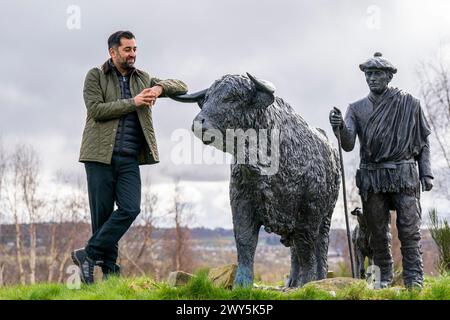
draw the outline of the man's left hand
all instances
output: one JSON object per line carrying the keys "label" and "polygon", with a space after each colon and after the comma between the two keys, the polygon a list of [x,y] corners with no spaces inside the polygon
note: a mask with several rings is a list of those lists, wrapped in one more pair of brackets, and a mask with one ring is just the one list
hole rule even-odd
{"label": "man's left hand", "polygon": [[156,86],[151,87],[149,91],[147,92],[149,93],[156,99],[158,97],[163,93],[163,89],[162,86],[158,85],[154,85]]}
{"label": "man's left hand", "polygon": [[156,101],[156,100],[163,92],[163,87],[159,85],[152,86],[154,87],[144,89],[145,92],[147,97],[149,98],[149,105],[150,107],[154,105]]}
{"label": "man's left hand", "polygon": [[422,191],[430,191],[433,187],[433,185],[432,178],[427,176],[428,177],[422,177],[421,180],[422,187]]}

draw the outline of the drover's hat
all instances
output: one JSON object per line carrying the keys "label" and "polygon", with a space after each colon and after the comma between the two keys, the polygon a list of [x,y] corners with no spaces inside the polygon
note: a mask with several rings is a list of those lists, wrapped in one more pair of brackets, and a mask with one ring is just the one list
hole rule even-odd
{"label": "drover's hat", "polygon": [[374,53],[374,57],[369,59],[365,62],[359,65],[360,70],[364,72],[368,69],[378,69],[387,70],[393,73],[394,75],[397,71],[397,69],[387,60],[383,58],[381,53],[379,52]]}

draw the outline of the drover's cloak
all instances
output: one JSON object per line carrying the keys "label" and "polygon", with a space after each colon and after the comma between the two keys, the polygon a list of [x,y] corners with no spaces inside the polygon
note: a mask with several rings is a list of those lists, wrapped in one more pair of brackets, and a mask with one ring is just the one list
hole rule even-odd
{"label": "drover's cloak", "polygon": [[389,88],[382,96],[379,103],[374,105],[374,110],[369,119],[363,135],[363,144],[365,157],[361,162],[360,178],[358,182],[360,191],[363,196],[370,192],[412,192],[416,194],[419,192],[419,182],[417,170],[414,162],[428,143],[427,137],[431,132],[430,127],[420,106],[420,102],[409,94],[395,88]]}

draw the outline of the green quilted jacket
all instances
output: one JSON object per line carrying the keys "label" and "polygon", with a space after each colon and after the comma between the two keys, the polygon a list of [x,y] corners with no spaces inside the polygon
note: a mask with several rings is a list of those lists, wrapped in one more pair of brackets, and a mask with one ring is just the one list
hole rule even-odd
{"label": "green quilted jacket", "polygon": [[[84,162],[90,161],[110,164],[112,156],[119,119],[125,114],[136,111],[145,137],[145,142],[139,154],[139,164],[153,164],[159,162],[157,146],[152,119],[152,107],[136,107],[133,99],[121,99],[118,77],[107,61],[100,67],[95,67],[88,71],[84,84],[83,95],[87,111],[86,122],[82,138],[79,161]],[[133,97],[140,93],[143,89],[151,87],[157,84],[163,87],[163,96],[171,96],[187,93],[187,86],[180,80],[163,80],[153,77],[141,70],[135,69],[130,77],[130,88]]]}

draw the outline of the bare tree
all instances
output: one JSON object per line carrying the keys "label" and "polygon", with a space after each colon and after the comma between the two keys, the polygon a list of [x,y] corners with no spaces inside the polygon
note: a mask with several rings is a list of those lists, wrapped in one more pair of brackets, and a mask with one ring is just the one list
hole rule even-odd
{"label": "bare tree", "polygon": [[436,60],[431,62],[422,62],[418,69],[418,75],[420,87],[420,94],[423,101],[425,110],[436,141],[438,146],[437,151],[443,161],[440,165],[439,172],[436,176],[437,183],[439,187],[439,192],[450,198],[450,67],[441,57]]}
{"label": "bare tree", "polygon": [[4,273],[5,263],[1,262],[0,265],[0,286],[4,286],[5,282],[4,281]]}
{"label": "bare tree", "polygon": [[[4,148],[1,137],[0,138],[0,199],[2,199],[3,194],[3,190],[5,175],[7,162],[5,149]],[[0,211],[0,225],[2,221],[2,211]]]}
{"label": "bare tree", "polygon": [[[0,203],[2,203],[3,197],[3,183],[5,174],[6,164],[6,157],[4,148],[2,142],[1,137],[0,140]],[[5,264],[3,260],[3,257],[7,256],[6,255],[6,253],[3,247],[3,243],[1,243],[1,236],[0,239],[0,286],[4,286],[4,275],[3,277],[4,272]],[[1,231],[3,220],[3,211],[1,205],[0,207],[0,236],[2,233],[2,229]]]}
{"label": "bare tree", "polygon": [[153,238],[153,234],[155,229],[156,214],[156,207],[159,201],[158,196],[154,191],[150,178],[146,177],[142,194],[142,201],[141,206],[142,210],[138,218],[130,231],[121,242],[120,251],[119,250],[121,258],[127,260],[130,264],[129,273],[138,272],[143,275],[149,273],[156,274],[157,272],[157,267],[153,260],[155,244],[159,241]]}
{"label": "bare tree", "polygon": [[146,180],[146,187],[143,193],[142,210],[140,218],[144,231],[144,238],[142,244],[140,248],[137,252],[136,259],[139,261],[146,249],[147,248],[151,247],[152,242],[152,238],[156,217],[155,218],[156,207],[158,203],[158,198],[157,193],[153,192],[153,188],[148,177]]}
{"label": "bare tree", "polygon": [[[27,281],[34,283],[42,279],[61,282],[66,274],[65,267],[70,260],[70,252],[74,247],[82,244],[90,230],[88,225],[84,223],[88,207],[87,194],[80,186],[66,189],[68,192],[59,192],[54,195],[40,193],[41,187],[39,176],[39,161],[36,152],[29,146],[18,145],[12,153],[7,156],[0,144],[0,226],[10,233],[0,233],[2,237],[0,244],[0,283],[12,283],[19,282],[25,285]],[[47,251],[44,255],[38,255],[38,235]],[[15,238],[14,246],[3,245],[10,235]],[[12,229],[1,225],[4,221],[13,221]],[[41,213],[44,208],[48,209],[45,218],[51,222],[47,223]],[[14,265],[10,262],[12,258],[16,259]],[[40,256],[44,258],[38,260]]]}
{"label": "bare tree", "polygon": [[48,272],[47,281],[50,282],[53,280],[54,275],[57,265],[58,248],[57,243],[57,232],[58,228],[62,225],[61,215],[59,215],[60,219],[57,219],[58,215],[58,207],[59,199],[55,198],[49,203],[50,210],[49,210],[52,216],[53,223],[51,225],[50,236],[50,240],[49,253],[46,258],[47,262]]}
{"label": "bare tree", "polygon": [[171,258],[172,264],[171,269],[174,270],[192,271],[194,260],[189,241],[190,235],[190,231],[188,225],[192,220],[192,204],[184,199],[179,182],[177,181],[174,188],[173,205],[172,209],[169,213],[174,227],[168,230],[165,236],[166,246],[166,251]]}
{"label": "bare tree", "polygon": [[77,176],[75,179],[66,176],[61,178],[67,183],[72,182],[72,192],[62,201],[58,201],[61,205],[56,214],[55,221],[59,221],[58,228],[55,232],[55,237],[52,236],[56,250],[54,251],[54,255],[55,264],[59,264],[58,269],[58,282],[62,282],[65,275],[65,268],[70,259],[70,251],[76,246],[81,246],[89,234],[90,229],[86,222],[89,210],[89,207],[86,188],[84,180]]}
{"label": "bare tree", "polygon": [[449,222],[445,219],[439,219],[436,209],[434,209],[429,211],[429,216],[430,220],[429,229],[432,237],[438,249],[439,256],[438,265],[438,269],[441,274],[447,274],[450,270],[450,226]]}
{"label": "bare tree", "polygon": [[6,183],[9,187],[5,189],[5,195],[6,209],[12,216],[15,227],[15,256],[20,283],[25,284],[26,282],[23,258],[22,224],[22,219],[20,211],[20,166],[16,160],[16,156],[17,150],[8,160],[6,165],[7,177]]}
{"label": "bare tree", "polygon": [[30,242],[29,255],[30,283],[33,284],[36,282],[37,248],[37,240],[36,227],[39,220],[39,214],[44,203],[38,196],[40,165],[37,152],[30,146],[18,146],[18,147],[13,155],[13,159],[18,170],[18,175],[22,198],[28,218],[29,224],[29,234]]}

